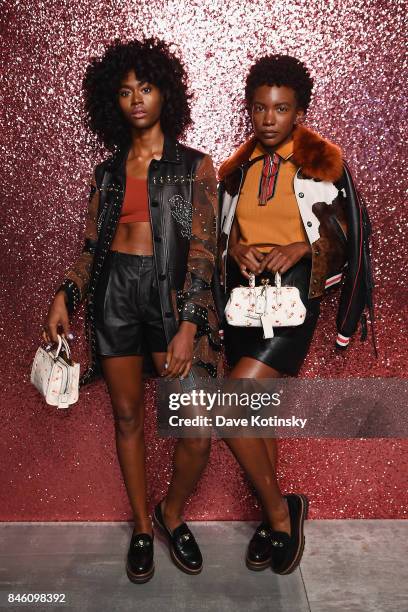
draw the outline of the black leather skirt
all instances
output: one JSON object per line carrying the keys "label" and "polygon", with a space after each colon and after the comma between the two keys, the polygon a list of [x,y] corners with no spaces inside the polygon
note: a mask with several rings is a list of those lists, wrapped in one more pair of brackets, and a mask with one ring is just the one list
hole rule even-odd
{"label": "black leather skirt", "polygon": [[[268,365],[283,374],[293,375],[297,374],[308,352],[320,312],[320,304],[321,298],[308,299],[308,295],[311,269],[311,260],[304,258],[282,275],[282,285],[295,286],[299,289],[301,298],[307,310],[305,321],[300,326],[274,328],[274,338],[264,339],[262,328],[251,328],[230,326],[224,318],[224,337],[227,361],[231,367],[235,366],[242,357],[250,357]],[[228,259],[228,289],[241,285],[248,286],[248,281],[241,273],[235,261]],[[274,285],[274,273],[265,272],[256,278],[256,285],[261,284],[261,279],[268,278]]]}
{"label": "black leather skirt", "polygon": [[150,352],[167,352],[167,345],[163,324],[153,256],[136,255],[115,251],[108,251],[94,297],[95,305],[95,316],[96,352],[100,355],[120,356],[131,355],[143,355],[146,350]]}

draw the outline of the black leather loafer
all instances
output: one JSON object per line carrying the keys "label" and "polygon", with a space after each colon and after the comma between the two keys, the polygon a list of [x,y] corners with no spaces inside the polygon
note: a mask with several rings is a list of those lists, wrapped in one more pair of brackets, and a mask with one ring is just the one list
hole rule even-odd
{"label": "black leather loafer", "polygon": [[134,583],[143,583],[148,581],[152,577],[154,572],[153,551],[153,537],[146,533],[133,533],[130,544],[127,559],[126,569],[129,580]]}
{"label": "black leather loafer", "polygon": [[249,543],[246,555],[246,564],[248,568],[255,571],[259,571],[265,569],[271,565],[272,553],[273,548],[272,544],[271,535],[273,531],[269,524],[265,522],[261,522],[258,526],[252,538]]}
{"label": "black leather loafer", "polygon": [[297,494],[288,494],[284,496],[287,499],[289,511],[291,528],[291,536],[287,533],[279,531],[272,531],[271,536],[271,541],[273,548],[271,566],[274,572],[278,574],[291,574],[299,564],[303,553],[305,541],[304,532],[304,521],[307,517],[308,509],[308,501],[305,495]]}
{"label": "black leather loafer", "polygon": [[167,539],[172,560],[179,569],[189,574],[197,574],[202,571],[203,561],[200,549],[192,533],[185,522],[172,531],[167,528],[164,522],[161,507],[161,502],[155,508],[153,515],[154,524]]}

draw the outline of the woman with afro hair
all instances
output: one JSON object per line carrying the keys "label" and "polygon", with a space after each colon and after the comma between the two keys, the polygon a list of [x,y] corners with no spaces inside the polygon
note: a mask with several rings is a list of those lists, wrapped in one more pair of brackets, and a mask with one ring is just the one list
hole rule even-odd
{"label": "woman with afro hair", "polygon": [[[273,327],[273,318],[262,327],[242,327],[233,319],[224,320],[225,348],[233,379],[260,379],[296,376],[307,354],[320,312],[320,302],[325,290],[343,280],[337,319],[337,348],[344,349],[355,331],[366,304],[371,309],[371,278],[368,247],[369,225],[368,217],[339,148],[302,124],[311,99],[313,82],[308,70],[301,61],[287,55],[269,55],[261,58],[251,67],[246,79],[245,97],[249,137],[219,169],[221,212],[219,246],[219,278],[224,290],[224,298],[219,305],[220,317],[231,289],[240,285],[280,282],[284,285],[297,287],[306,310],[306,318],[300,326]],[[231,438],[226,441],[255,487],[262,501],[264,518],[251,539],[246,554],[246,564],[250,570],[261,570],[269,566],[278,574],[290,574],[299,564],[304,548],[303,524],[308,512],[308,499],[303,493],[282,495],[276,477],[277,446],[274,438]]]}
{"label": "woman with afro hair", "polygon": [[[42,336],[46,342],[55,342],[59,331],[69,337],[69,315],[86,298],[86,328],[91,360],[80,380],[80,387],[103,375],[109,391],[114,416],[117,453],[133,514],[134,526],[127,557],[127,575],[132,582],[139,583],[148,581],[154,573],[152,525],[147,506],[145,463],[143,385],[142,377],[144,357],[150,357],[158,374],[168,379],[180,379],[186,385],[194,385],[194,376],[216,376],[219,371],[220,346],[216,312],[212,297],[211,282],[215,265],[217,204],[216,178],[211,158],[206,154],[183,145],[178,141],[191,122],[187,76],[183,65],[164,42],[151,38],[126,43],[116,40],[106,50],[103,57],[93,59],[87,69],[83,84],[87,126],[112,155],[95,167],[91,182],[83,250],[76,262],[70,267],[50,306]],[[204,438],[184,439],[177,441],[174,456],[174,470],[167,495],[154,509],[154,522],[167,538],[173,562],[186,573],[197,574],[202,570],[202,556],[196,540],[182,517],[183,506],[192,492],[207,462],[210,441]]]}

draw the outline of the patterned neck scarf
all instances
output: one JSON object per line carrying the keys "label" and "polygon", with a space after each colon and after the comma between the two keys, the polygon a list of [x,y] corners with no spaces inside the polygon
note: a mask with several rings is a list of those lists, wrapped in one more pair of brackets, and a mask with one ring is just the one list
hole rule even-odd
{"label": "patterned neck scarf", "polygon": [[258,197],[260,206],[265,206],[269,200],[273,197],[275,191],[277,179],[281,158],[277,153],[273,153],[273,155],[268,154],[264,156],[263,167],[259,187]]}

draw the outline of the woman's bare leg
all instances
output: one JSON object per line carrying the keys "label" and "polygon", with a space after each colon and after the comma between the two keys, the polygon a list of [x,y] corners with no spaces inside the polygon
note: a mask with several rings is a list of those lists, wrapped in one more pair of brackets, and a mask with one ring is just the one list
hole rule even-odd
{"label": "woman's bare leg", "polygon": [[[173,457],[173,471],[171,480],[167,494],[162,504],[162,508],[163,518],[168,528],[173,530],[183,522],[182,514],[185,503],[192,493],[196,486],[204,469],[208,462],[211,440],[210,438],[181,438],[177,441]],[[165,353],[153,353],[153,359],[158,372],[163,371],[166,355]]]}
{"label": "woman's bare leg", "polygon": [[[268,366],[265,368],[259,368],[260,361],[248,358],[242,358],[236,368],[233,370],[234,374],[231,378],[249,378],[253,379],[268,378],[280,378],[284,376],[281,373],[275,369]],[[263,441],[266,447],[269,459],[273,470],[276,471],[278,452],[276,438],[262,438]],[[239,365],[240,369],[237,369]],[[242,375],[246,373],[246,376]]]}
{"label": "woman's bare leg", "polygon": [[145,533],[152,534],[152,524],[148,513],[146,495],[145,449],[144,436],[144,413],[142,371],[143,357],[139,356],[102,357],[101,359],[104,376],[106,381],[111,400],[115,423],[115,431],[117,454],[130,503],[133,511],[135,533]]}
{"label": "woman's bare leg", "polygon": [[[224,440],[248,476],[260,496],[266,516],[273,529],[290,533],[290,523],[287,502],[282,496],[276,477],[276,463],[277,449],[276,439],[246,438],[225,438]],[[280,375],[276,370],[255,359],[244,357],[238,363],[231,372],[229,378],[237,379],[248,378],[256,379],[265,378],[275,378]]]}

